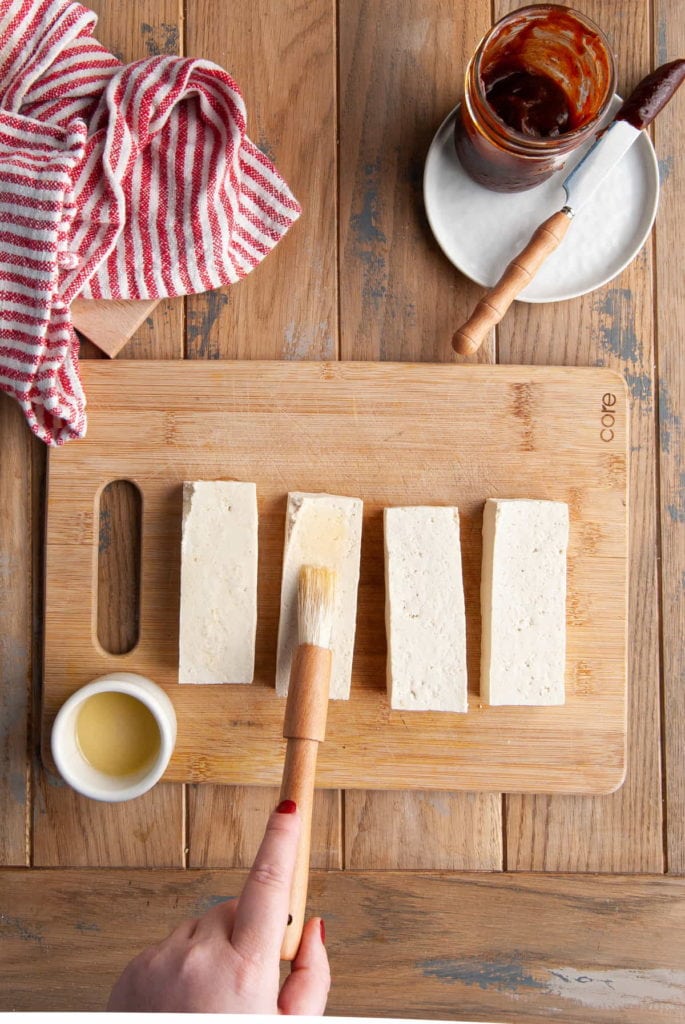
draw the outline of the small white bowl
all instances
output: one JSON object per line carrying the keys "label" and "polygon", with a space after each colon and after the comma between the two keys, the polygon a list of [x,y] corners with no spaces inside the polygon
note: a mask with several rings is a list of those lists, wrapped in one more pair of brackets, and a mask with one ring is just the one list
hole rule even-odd
{"label": "small white bowl", "polygon": [[[65,781],[81,794],[96,800],[111,802],[118,802],[138,797],[154,786],[164,773],[171,757],[176,740],[177,724],[173,704],[163,689],[145,677],[130,672],[119,672],[102,676],[81,688],[69,697],[56,716],[51,735],[51,750],[57,769]],[[147,707],[154,717],[160,733],[160,746],[154,760],[137,772],[124,776],[113,776],[95,768],[85,759],[77,743],[76,726],[79,712],[84,701],[102,692],[117,692],[126,694],[138,700]]]}

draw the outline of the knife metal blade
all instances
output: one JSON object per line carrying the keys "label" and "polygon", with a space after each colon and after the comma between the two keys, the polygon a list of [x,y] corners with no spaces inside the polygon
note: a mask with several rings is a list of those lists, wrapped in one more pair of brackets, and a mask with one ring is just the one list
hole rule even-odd
{"label": "knife metal blade", "polygon": [[641,80],[619,109],[609,127],[602,132],[588,151],[562,183],[567,199],[567,211],[572,215],[576,213],[585,205],[613,168],[623,157],[642,132],[652,121],[669,100],[685,79],[685,59],[677,59],[661,66]]}
{"label": "knife metal blade", "polygon": [[562,183],[566,196],[566,205],[574,215],[583,207],[640,135],[642,132],[624,119],[613,121],[595,142]]}

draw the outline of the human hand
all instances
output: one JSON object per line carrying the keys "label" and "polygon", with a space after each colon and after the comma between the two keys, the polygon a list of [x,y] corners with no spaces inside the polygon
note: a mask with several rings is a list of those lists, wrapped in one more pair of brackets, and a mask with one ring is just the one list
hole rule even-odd
{"label": "human hand", "polygon": [[286,925],[291,884],[301,820],[292,801],[283,801],[270,817],[263,840],[240,897],[216,906],[199,919],[185,921],[158,945],[145,950],[128,965],[114,987],[107,1007],[109,1011],[251,1013],[314,1015],[323,1014],[330,985],[330,975],[322,920],[316,917],[305,924],[300,945],[290,973],[279,993],[280,951]]}

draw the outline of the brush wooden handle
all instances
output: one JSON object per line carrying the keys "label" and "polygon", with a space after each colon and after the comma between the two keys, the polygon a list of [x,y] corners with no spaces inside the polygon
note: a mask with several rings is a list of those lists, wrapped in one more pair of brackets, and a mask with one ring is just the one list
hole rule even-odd
{"label": "brush wooden handle", "polygon": [[287,744],[280,798],[295,800],[301,819],[301,830],[290,897],[290,922],[286,928],[281,951],[281,959],[293,961],[299,947],[304,921],[308,885],[312,814],[318,746],[325,736],[332,654],[331,650],[311,645],[300,645],[295,654],[291,671],[283,734],[287,739]]}
{"label": "brush wooden handle", "polygon": [[510,305],[533,278],[542,264],[563,240],[572,220],[572,213],[566,207],[550,217],[538,227],[523,250],[512,259],[497,283],[479,302],[471,316],[453,336],[452,346],[460,355],[471,355],[477,351],[489,330],[500,322]]}

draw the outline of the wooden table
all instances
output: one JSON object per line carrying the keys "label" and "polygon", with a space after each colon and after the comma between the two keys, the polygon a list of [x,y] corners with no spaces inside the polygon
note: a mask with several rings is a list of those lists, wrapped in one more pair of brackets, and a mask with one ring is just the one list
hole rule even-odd
{"label": "wooden table", "polygon": [[[685,510],[682,422],[685,389],[680,359],[685,290],[681,254],[685,241],[685,152],[680,141],[685,104],[684,90],[653,126],[664,185],[656,227],[644,249],[620,277],[590,295],[554,305],[517,305],[477,357],[485,362],[612,366],[623,374],[631,394],[629,748],[626,784],[612,796],[590,798],[448,793],[326,792],[317,796],[311,908],[326,915],[334,982],[329,1009],[339,1013],[533,1021],[677,1021],[685,1015],[685,615],[684,588]],[[127,358],[453,360],[449,337],[481,293],[443,258],[427,227],[421,193],[423,163],[432,135],[457,98],[466,60],[492,19],[519,5],[502,0],[461,3],[432,0],[275,0],[127,0],[116,5],[97,0],[99,38],[127,61],[166,51],[206,57],[230,69],[245,93],[251,137],[272,156],[304,206],[304,216],[260,268],[234,288],[160,303],[121,353]],[[30,435],[14,402],[0,397],[0,864],[0,1009],[85,1009],[102,1007],[110,984],[132,952],[181,919],[237,891],[276,795],[273,790],[163,784],[131,804],[109,806],[84,800],[42,769],[36,753],[41,667],[42,551],[46,452]],[[679,0],[576,0],[607,32],[618,57],[619,89],[624,94],[652,67],[685,52],[685,10]],[[114,595],[127,557],[119,550],[103,562]],[[115,493],[101,523],[104,548],[112,518],[126,513]]]}

